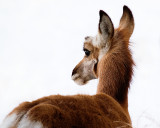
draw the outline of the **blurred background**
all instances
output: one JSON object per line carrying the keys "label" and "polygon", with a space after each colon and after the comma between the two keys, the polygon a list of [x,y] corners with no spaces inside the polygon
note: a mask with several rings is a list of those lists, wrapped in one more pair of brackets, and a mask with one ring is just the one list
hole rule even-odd
{"label": "blurred background", "polygon": [[9,112],[20,103],[24,101],[31,101],[41,97],[56,94],[66,95],[81,94],[95,94],[98,81],[94,80],[90,82],[85,86],[77,86],[71,79],[72,70],[75,66],[82,58],[84,54],[82,50],[84,38],[86,36],[93,36],[97,33],[99,17],[99,10],[101,9],[107,12],[113,21],[115,27],[117,27],[123,10],[123,5],[127,5],[132,10],[135,20],[135,27],[134,32],[131,38],[131,47],[136,66],[134,69],[134,74],[129,93],[129,110],[133,123],[133,127],[140,128],[160,128],[160,65],[160,0],[112,0],[41,0],[0,0],[0,111],[0,123]]}

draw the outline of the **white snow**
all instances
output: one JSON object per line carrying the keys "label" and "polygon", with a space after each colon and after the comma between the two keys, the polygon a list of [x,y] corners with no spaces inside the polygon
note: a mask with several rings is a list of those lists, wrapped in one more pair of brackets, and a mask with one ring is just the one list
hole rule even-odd
{"label": "white snow", "polygon": [[110,1],[104,0],[98,1],[100,0],[82,0],[78,1],[72,0],[19,0],[15,1],[11,0],[0,0],[0,111],[0,123],[10,111],[20,103],[24,101],[31,101],[40,97],[55,94],[61,94],[65,95],[70,94],[95,94],[96,90],[97,80],[92,81],[85,86],[77,86],[71,79],[71,74],[74,67],[82,58],[84,54],[82,50],[84,37],[89,36],[95,36],[97,33],[99,17],[99,10],[101,9],[107,12],[113,21],[115,27],[118,26],[119,21],[122,14],[123,5],[127,5],[132,11],[135,18],[135,29],[131,39],[131,47],[136,65],[133,79],[129,94],[129,109],[133,123],[133,126],[138,128],[151,127],[157,128],[160,127],[160,99],[160,35],[160,4],[159,0],[142,0],[137,2],[136,0],[125,0],[121,1],[117,0]]}

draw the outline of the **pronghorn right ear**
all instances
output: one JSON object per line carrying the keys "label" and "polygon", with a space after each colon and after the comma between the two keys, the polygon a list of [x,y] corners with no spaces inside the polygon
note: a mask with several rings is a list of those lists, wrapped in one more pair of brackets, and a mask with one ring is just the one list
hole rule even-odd
{"label": "pronghorn right ear", "polygon": [[130,9],[126,6],[124,6],[123,9],[123,14],[120,20],[119,26],[119,30],[121,31],[125,31],[127,33],[126,35],[129,39],[131,35],[132,35],[134,27],[134,18],[132,13]]}
{"label": "pronghorn right ear", "polygon": [[113,37],[114,33],[114,27],[112,22],[109,16],[102,10],[100,10],[99,13],[100,17],[99,24],[99,32],[102,36],[102,37],[105,42],[103,43],[106,43]]}

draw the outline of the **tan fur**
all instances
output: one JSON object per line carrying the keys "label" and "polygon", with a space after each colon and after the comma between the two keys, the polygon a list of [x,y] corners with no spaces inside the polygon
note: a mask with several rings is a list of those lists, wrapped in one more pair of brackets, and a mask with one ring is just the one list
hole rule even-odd
{"label": "tan fur", "polygon": [[[131,20],[125,20],[125,15],[132,15],[129,9],[125,6],[123,11],[124,14],[121,19],[119,28],[114,30],[113,25],[109,16],[102,11],[101,12],[100,24],[99,24],[101,31],[102,36],[101,37],[104,42],[96,47],[91,40],[84,43],[84,48],[90,50],[90,55],[83,58],[77,66],[73,70],[72,74],[74,80],[80,79],[83,84],[92,79],[99,78],[99,82],[97,90],[97,94],[92,96],[88,95],[79,95],[69,96],[53,95],[46,97],[41,98],[37,100],[30,102],[25,102],[21,104],[11,112],[8,116],[15,114],[18,116],[15,120],[15,126],[9,128],[17,128],[22,120],[26,118],[27,119],[32,122],[40,122],[44,128],[116,128],[120,127],[131,128],[131,122],[130,117],[128,111],[128,90],[131,79],[133,62],[130,51],[128,47],[129,39],[131,35],[130,24]],[[104,51],[102,58],[100,60],[98,57],[102,48]],[[107,45],[110,50],[105,50]],[[105,21],[101,26],[101,20]],[[106,32],[107,36],[104,32]],[[88,40],[88,36],[86,39]]]}

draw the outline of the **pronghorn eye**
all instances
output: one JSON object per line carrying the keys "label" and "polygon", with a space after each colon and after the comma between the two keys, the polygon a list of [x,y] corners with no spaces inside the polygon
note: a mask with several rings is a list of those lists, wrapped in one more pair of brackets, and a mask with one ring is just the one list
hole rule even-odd
{"label": "pronghorn eye", "polygon": [[86,56],[89,56],[90,55],[90,51],[84,48],[83,50],[84,50]]}

